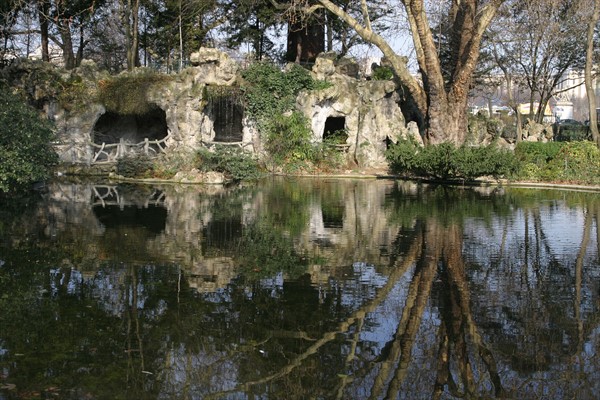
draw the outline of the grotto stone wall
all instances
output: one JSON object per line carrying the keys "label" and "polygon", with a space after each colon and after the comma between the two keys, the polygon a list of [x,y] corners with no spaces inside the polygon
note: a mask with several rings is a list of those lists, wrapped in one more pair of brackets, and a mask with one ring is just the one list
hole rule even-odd
{"label": "grotto stone wall", "polygon": [[[386,164],[384,154],[387,144],[410,134],[421,141],[418,131],[406,128],[405,121],[398,104],[399,98],[393,81],[370,81],[358,78],[358,68],[352,60],[342,59],[331,53],[323,53],[316,61],[312,73],[315,78],[333,83],[330,87],[322,90],[301,93],[297,100],[297,108],[310,119],[314,142],[322,142],[327,118],[337,118],[338,125],[342,121],[347,138],[344,148],[348,162],[361,167],[378,167]],[[93,63],[84,61],[80,67],[72,71],[65,71],[49,64],[24,60],[0,72],[5,76],[12,76],[11,84],[25,87],[31,101],[37,104],[57,126],[55,147],[63,163],[89,165],[94,162],[109,159],[98,157],[98,148],[93,146],[96,128],[114,143],[120,138],[122,142],[142,140],[144,133],[134,129],[146,129],[150,138],[163,136],[147,126],[150,122],[137,122],[137,127],[132,127],[132,119],[113,114],[113,118],[128,129],[107,126],[108,111],[97,99],[96,94],[103,83],[112,78],[97,69]],[[226,54],[215,49],[203,48],[191,56],[191,66],[177,74],[170,75],[158,84],[151,85],[144,100],[166,120],[160,126],[166,125],[165,151],[191,150],[213,145],[217,137],[215,118],[217,114],[206,93],[212,89],[236,87],[239,82],[239,65]],[[241,135],[236,134],[235,139],[242,139],[233,144],[259,155],[263,146],[260,134],[245,116],[242,120]],[[65,93],[61,91],[67,83],[87,94],[73,99],[65,98]],[[121,73],[130,76],[147,73],[142,69]],[[118,129],[125,130],[120,136]],[[46,77],[40,81],[36,76]],[[96,125],[103,115],[100,125]]]}
{"label": "grotto stone wall", "polygon": [[325,125],[328,118],[335,117],[345,117],[345,129],[348,136],[346,141],[348,161],[353,162],[362,167],[381,167],[387,165],[385,158],[385,151],[389,142],[396,143],[398,139],[412,136],[422,144],[422,139],[416,130],[408,129],[399,105],[400,99],[393,81],[364,80],[358,78],[358,67],[352,68],[352,62],[345,58],[339,59],[332,53],[323,53],[318,57],[312,70],[315,78],[332,83],[331,87],[321,90],[302,93],[297,100],[297,106],[311,122],[311,128],[316,142],[322,141]]}

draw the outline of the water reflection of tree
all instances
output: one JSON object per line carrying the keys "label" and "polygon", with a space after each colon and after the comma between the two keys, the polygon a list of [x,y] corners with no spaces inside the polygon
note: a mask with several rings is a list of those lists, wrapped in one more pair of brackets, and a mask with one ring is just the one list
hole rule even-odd
{"label": "water reflection of tree", "polygon": [[[506,257],[490,254],[489,264],[465,256],[470,244],[465,241],[465,221],[476,220],[491,231],[514,223],[510,203],[461,190],[439,188],[418,192],[399,190],[387,196],[396,223],[402,227],[389,251],[389,265],[381,267],[387,279],[374,292],[343,302],[342,296],[349,293],[336,281],[328,288],[314,287],[308,279],[276,282],[267,275],[253,276],[252,268],[221,291],[201,295],[186,289],[185,274],[175,266],[121,264],[103,266],[91,280],[85,281],[67,266],[54,278],[58,283],[55,297],[39,295],[40,288],[53,289],[47,270],[29,271],[33,276],[18,289],[23,294],[0,302],[11,314],[0,318],[0,338],[11,338],[1,346],[27,354],[15,362],[23,368],[30,362],[31,371],[52,370],[52,375],[39,380],[42,385],[56,385],[58,376],[62,387],[76,388],[72,398],[90,393],[100,396],[126,392],[129,398],[190,398],[257,397],[282,398],[394,398],[407,392],[423,398],[479,397],[534,397],[541,389],[522,390],[522,378],[509,375],[514,371],[525,374],[546,370],[552,359],[535,360],[526,369],[519,366],[537,354],[526,346],[548,347],[548,352],[575,358],[598,321],[587,308],[586,252],[600,217],[598,208],[588,207],[584,221],[581,248],[574,263],[572,293],[567,302],[573,314],[558,318],[564,311],[564,301],[547,298],[554,294],[562,295],[558,280],[566,268],[551,253],[541,219],[536,221],[535,201],[517,208],[529,214],[531,239],[525,252],[531,257],[544,254],[551,262],[535,267],[540,279],[549,277],[542,286],[526,280],[522,284],[529,303],[546,305],[540,309],[500,294],[509,309],[503,322],[493,318],[477,298],[477,291],[486,289],[474,274],[510,273],[516,259],[508,237],[500,250]],[[365,337],[381,323],[372,317],[387,309],[395,329],[384,346]],[[253,265],[265,263],[273,247],[293,249],[292,240],[264,241],[264,252],[260,245],[246,255]],[[576,347],[556,348],[559,338],[544,338],[546,321],[577,339]],[[31,265],[41,262],[56,268],[68,254],[32,254],[26,249]],[[40,359],[26,348],[33,345],[57,359],[40,369]],[[567,368],[562,372],[577,385],[594,375],[593,371],[583,378]],[[19,338],[19,324],[27,327],[36,337]],[[301,257],[289,250],[290,265],[304,265]],[[521,263],[513,277],[526,279],[537,276],[523,273]],[[34,382],[35,377],[27,376],[21,386]],[[92,369],[89,374],[77,371],[81,366]],[[510,340],[525,345],[508,347]],[[52,354],[50,342],[61,351]],[[266,237],[262,230],[252,240]],[[587,368],[599,368],[590,359]],[[550,390],[561,384],[549,382]],[[103,343],[102,349],[90,344]],[[282,204],[279,212],[289,209]],[[1,288],[15,288],[7,283]]]}
{"label": "water reflection of tree", "polygon": [[382,359],[371,390],[370,398],[396,398],[406,386],[406,380],[413,360],[412,354],[415,343],[434,283],[440,286],[436,292],[439,296],[436,302],[439,308],[440,320],[436,341],[439,345],[432,368],[435,372],[433,388],[432,398],[439,398],[448,390],[453,396],[470,398],[485,396],[498,396],[504,393],[498,373],[497,364],[491,352],[482,339],[477,326],[474,321],[470,304],[470,292],[465,271],[465,264],[462,257],[462,228],[456,221],[446,225],[434,219],[428,219],[421,222],[422,226],[415,240],[423,243],[410,284],[401,318],[392,341],[386,345],[387,351]]}
{"label": "water reflection of tree", "polygon": [[[554,393],[586,393],[558,382],[537,385],[533,388],[524,388],[528,383],[510,376],[501,376],[501,372],[516,354],[510,353],[508,361],[495,343],[502,331],[485,324],[487,330],[483,332],[473,310],[472,289],[468,269],[486,268],[464,260],[464,222],[470,218],[479,219],[491,226],[514,213],[509,203],[495,202],[494,197],[490,197],[494,212],[490,213],[488,204],[481,208],[481,198],[473,193],[439,188],[424,196],[404,195],[390,196],[404,229],[399,233],[395,255],[389,269],[391,272],[386,283],[371,300],[362,305],[334,329],[314,338],[312,343],[288,363],[269,375],[245,381],[231,390],[247,392],[266,387],[274,387],[273,383],[292,381],[299,369],[308,367],[311,359],[317,358],[342,336],[346,338],[344,366],[336,371],[351,371],[350,375],[342,372],[329,395],[344,399],[351,392],[354,396],[376,398],[396,398],[401,393],[422,393],[424,388],[433,388],[432,398],[449,397],[471,398],[533,395],[542,391]],[[363,330],[369,325],[368,315],[388,301],[392,292],[406,274],[410,276],[402,312],[392,339],[380,350],[375,347],[369,350],[376,356],[370,360],[364,358],[371,345],[360,339]],[[555,338],[541,338],[545,333],[535,334],[562,309],[554,306],[544,293],[536,293],[530,300],[543,304],[539,316],[528,321],[515,321],[514,325],[539,342],[534,345],[538,349],[546,343],[552,345]],[[425,315],[430,316],[436,309],[439,320],[434,342],[437,347],[429,354],[421,355],[415,360],[415,351],[422,353],[427,349],[419,348]],[[534,245],[526,244],[526,255],[532,249],[537,258],[546,261],[541,253],[550,251],[538,212],[532,208]],[[586,217],[583,242],[577,264],[582,263],[590,229],[590,217]],[[548,367],[537,358],[545,353],[534,350],[530,374]],[[546,268],[557,268],[557,260],[550,260],[550,265],[534,266],[539,270]],[[519,315],[523,310],[515,309],[512,315],[519,318],[531,318],[531,313]],[[581,281],[576,277],[575,294],[580,290]],[[423,367],[436,373],[420,375]],[[565,326],[566,331],[573,325],[572,318]],[[217,398],[230,391],[214,393]],[[578,305],[580,297],[576,295],[573,301]],[[589,320],[591,326],[597,326],[597,321]],[[560,349],[552,348],[553,353],[560,354]],[[575,312],[575,321],[582,320]],[[416,364],[424,362],[420,369]],[[577,352],[567,351],[571,356]]]}
{"label": "water reflection of tree", "polygon": [[[478,288],[487,289],[486,281],[503,283],[502,287],[496,287],[506,306],[488,308],[478,320],[487,325],[502,322],[499,328],[502,333],[493,337],[498,349],[511,359],[512,368],[523,373],[547,370],[553,365],[570,360],[581,348],[581,331],[579,322],[582,318],[588,320],[587,335],[596,326],[597,320],[589,310],[592,295],[590,282],[597,273],[597,264],[589,256],[593,209],[597,207],[597,201],[583,202],[575,196],[564,195],[551,202],[532,198],[530,202],[522,202],[520,207],[509,220],[500,221],[499,225],[505,231],[499,251],[491,250],[488,257],[494,262],[482,263],[476,266],[486,271],[486,278],[477,279]],[[567,213],[569,226],[552,224],[552,214]],[[555,245],[559,239],[572,241],[575,249],[565,253]],[[581,234],[581,243],[577,246],[574,235]],[[588,309],[585,317],[578,315],[582,309]],[[588,290],[587,296],[582,296],[582,290]],[[582,304],[583,298],[587,298],[587,304]],[[509,230],[512,234],[506,237]]]}

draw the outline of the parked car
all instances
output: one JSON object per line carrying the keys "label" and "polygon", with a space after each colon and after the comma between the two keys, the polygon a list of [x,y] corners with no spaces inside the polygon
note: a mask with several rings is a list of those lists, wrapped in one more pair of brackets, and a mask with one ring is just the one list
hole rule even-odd
{"label": "parked car", "polygon": [[583,123],[574,119],[560,119],[556,122],[561,126],[572,126],[570,125],[578,126],[583,125]]}
{"label": "parked car", "polygon": [[574,119],[561,119],[556,122],[554,126],[554,141],[575,141],[588,140],[590,134],[589,127],[583,123]]}

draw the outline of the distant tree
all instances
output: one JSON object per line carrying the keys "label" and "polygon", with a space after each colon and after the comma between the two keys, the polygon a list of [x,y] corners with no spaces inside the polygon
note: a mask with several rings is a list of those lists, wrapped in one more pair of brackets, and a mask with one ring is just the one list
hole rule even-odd
{"label": "distant tree", "polygon": [[13,29],[17,23],[19,15],[26,6],[26,2],[23,0],[5,0],[0,2],[0,38],[1,42],[0,53],[0,59],[4,59],[5,55],[12,50],[10,44],[12,40],[17,33],[13,31]]}
{"label": "distant tree", "polygon": [[314,62],[318,54],[325,50],[325,14],[324,10],[316,10],[306,14],[292,12],[287,14],[287,43],[286,60],[297,63],[309,63]]}
{"label": "distant tree", "polygon": [[78,66],[83,58],[85,48],[89,41],[86,35],[90,24],[96,11],[102,4],[104,0],[73,0],[68,2],[60,0],[33,0],[38,14],[40,40],[42,60],[49,61],[49,42],[51,41],[61,48],[64,67],[68,70]]}
{"label": "distant tree", "polygon": [[252,52],[256,60],[261,60],[266,57],[271,58],[276,58],[278,57],[276,44],[268,34],[269,29],[279,31],[282,29],[282,18],[281,11],[274,7],[270,0],[241,0],[236,2],[225,2],[221,3],[224,14],[228,16],[228,23],[222,28],[227,35],[226,42],[228,47],[235,48],[240,46],[245,43],[249,43],[252,48]]}
{"label": "distant tree", "polygon": [[[490,27],[488,34],[490,46],[493,46],[498,66],[512,83],[518,82],[529,94],[530,118],[538,122],[542,121],[546,107],[550,99],[558,93],[558,89],[567,71],[573,68],[582,68],[584,64],[585,25],[580,22],[587,19],[584,4],[585,0],[532,0],[527,2],[512,0],[509,7],[499,14]],[[538,106],[534,107],[535,102]]]}
{"label": "distant tree", "polygon": [[37,9],[39,21],[40,33],[40,40],[41,52],[42,60],[46,62],[50,62],[49,43],[49,20],[48,16],[50,15],[50,0],[37,0]]}
{"label": "distant tree", "polygon": [[[354,45],[368,43],[361,36],[338,16],[326,8],[319,9],[314,7],[319,1],[307,1],[305,8],[288,7],[283,16],[287,24],[288,33],[287,40],[286,60],[296,62],[312,62],[321,51],[335,51],[342,56],[346,55]],[[384,1],[370,1],[369,6],[369,15],[371,26],[382,34],[391,29],[385,17],[392,17],[394,13],[391,7]],[[360,18],[363,12],[362,3],[348,0],[335,0],[331,2],[345,13],[355,18]]]}
{"label": "distant tree", "polygon": [[127,68],[130,70],[140,65],[139,52],[139,27],[140,5],[140,0],[119,0],[121,20],[125,30],[125,34],[127,62]]}

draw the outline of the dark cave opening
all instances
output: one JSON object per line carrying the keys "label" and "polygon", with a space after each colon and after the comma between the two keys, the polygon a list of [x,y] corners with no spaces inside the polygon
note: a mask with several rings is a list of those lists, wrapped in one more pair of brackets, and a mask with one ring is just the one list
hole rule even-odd
{"label": "dark cave opening", "polygon": [[346,130],[346,121],[345,117],[328,117],[325,122],[323,134],[323,142],[330,142],[334,144],[345,144],[348,137]]}
{"label": "dark cave opening", "polygon": [[110,144],[118,143],[122,141],[132,144],[136,144],[142,142],[146,139],[151,141],[164,139],[168,135],[168,131],[165,111],[157,107],[142,115],[121,114],[109,111],[101,115],[94,126],[93,133],[93,142],[97,144],[105,143]]}
{"label": "dark cave opening", "polygon": [[209,107],[209,111],[213,121],[213,125],[215,133],[214,142],[220,142],[224,143],[239,142],[243,141],[243,122],[244,110],[238,99],[234,96],[219,96],[210,100]]}

